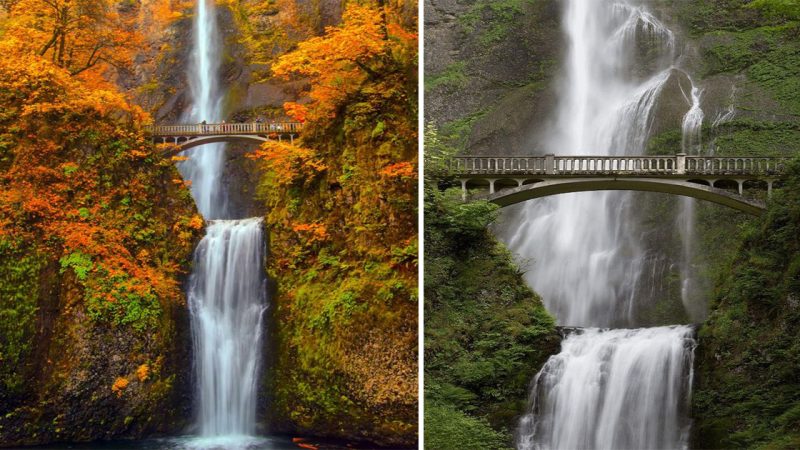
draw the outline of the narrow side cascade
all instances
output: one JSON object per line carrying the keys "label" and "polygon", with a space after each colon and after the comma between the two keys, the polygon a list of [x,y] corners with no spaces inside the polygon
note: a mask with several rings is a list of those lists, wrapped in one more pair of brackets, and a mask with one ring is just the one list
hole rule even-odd
{"label": "narrow side cascade", "polygon": [[534,381],[536,392],[531,410],[520,422],[518,448],[522,450],[569,449],[605,449],[626,450],[686,448],[690,423],[686,417],[689,401],[688,393],[692,378],[693,349],[695,345],[692,328],[688,326],[675,326],[640,329],[621,329],[613,330],[585,329],[568,336],[563,343],[561,353],[550,358]]}
{"label": "narrow side cascade", "polygon": [[188,296],[192,319],[192,330],[199,399],[199,422],[202,436],[233,435],[251,435],[255,433],[255,419],[258,377],[261,359],[262,321],[266,307],[264,279],[262,221],[259,217],[241,220],[210,221],[206,235],[195,251],[195,269],[190,280]]}
{"label": "narrow side cascade", "polygon": [[[667,266],[664,256],[650,254],[646,249],[647,230],[640,224],[633,194],[617,192],[596,192],[562,195],[517,207],[502,219],[518,226],[497,229],[514,253],[534,260],[526,278],[561,325],[584,327],[632,327],[628,329],[587,328],[566,338],[558,355],[552,357],[533,381],[528,412],[520,421],[517,438],[518,449],[675,449],[685,447],[689,424],[686,407],[691,388],[691,372],[694,344],[693,329],[688,326],[637,328],[637,307],[660,296],[660,281]],[[660,103],[669,82],[686,76],[676,65],[675,35],[637,0],[567,0],[564,4],[563,26],[569,44],[553,129],[543,143],[546,153],[565,155],[644,155]],[[703,120],[699,104],[700,91],[693,90],[692,100],[687,97],[684,127],[695,133]],[[686,227],[692,227],[691,217],[687,215]]]}
{"label": "narrow side cascade", "polygon": [[[677,224],[682,244],[681,267],[681,299],[690,319],[694,322],[701,322],[706,314],[705,303],[700,301],[696,296],[700,291],[693,265],[693,261],[695,242],[696,210],[697,200],[687,197],[682,197],[679,201],[679,209]],[[702,90],[690,79],[692,86],[690,94],[691,107],[682,120],[682,152],[687,154],[694,155],[700,154],[702,147],[702,125],[705,115],[700,105]]]}

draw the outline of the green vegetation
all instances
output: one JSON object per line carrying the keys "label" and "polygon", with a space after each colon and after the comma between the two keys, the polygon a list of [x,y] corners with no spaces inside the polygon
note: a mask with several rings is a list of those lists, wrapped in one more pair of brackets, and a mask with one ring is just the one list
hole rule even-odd
{"label": "green vegetation", "polygon": [[481,45],[489,47],[502,41],[507,35],[517,19],[523,12],[524,4],[533,3],[533,0],[501,0],[497,1],[479,0],[472,5],[467,13],[459,17],[464,33],[472,34],[479,30],[481,31],[477,40]]}
{"label": "green vegetation", "polygon": [[[447,161],[453,150],[442,143],[432,128],[426,133],[425,228],[426,235],[425,298],[426,445],[430,448],[497,448],[511,446],[511,433],[526,404],[528,383],[546,359],[557,350],[560,340],[555,330],[554,320],[545,310],[538,296],[528,288],[508,252],[486,228],[497,217],[497,206],[482,201],[462,203],[460,189],[447,189],[453,182],[446,175]],[[459,439],[452,439],[454,426],[460,428]]]}
{"label": "green vegetation", "polygon": [[458,61],[451,64],[440,73],[428,76],[425,81],[425,89],[430,90],[442,86],[447,91],[461,89],[465,87],[467,80],[467,76],[465,73],[466,62],[462,61]]}
{"label": "green vegetation", "polygon": [[426,448],[447,450],[448,449],[481,450],[487,449],[500,450],[512,449],[508,442],[508,436],[504,433],[496,431],[483,419],[470,416],[450,405],[442,405],[432,401],[430,404],[426,404],[425,413],[426,438],[425,443]]}
{"label": "green vegetation", "polygon": [[800,122],[767,122],[747,120],[742,119],[722,124],[715,129],[705,130],[711,140],[715,138],[716,154],[723,155],[783,156],[800,153]]}
{"label": "green vegetation", "polygon": [[796,20],[800,19],[800,1],[796,0],[754,0],[746,6],[746,7],[757,9],[762,11],[769,16]]}
{"label": "green vegetation", "polygon": [[28,249],[21,248],[18,242],[9,241],[0,238],[0,405],[11,396],[19,395],[22,391],[26,380],[24,366],[32,348],[32,342],[35,331],[35,317],[38,307],[39,274],[44,258]]}
{"label": "green vegetation", "polygon": [[698,448],[743,448],[796,449],[800,443],[800,384],[797,377],[800,360],[800,159],[796,159],[790,169],[790,176],[782,190],[776,191],[764,219],[747,223],[743,230],[743,243],[727,273],[718,283],[711,315],[700,331],[700,343],[696,359],[696,384],[693,396],[694,446]]}
{"label": "green vegetation", "polygon": [[742,73],[780,102],[788,114],[800,115],[800,73],[796,70],[800,65],[800,22],[791,22],[774,26],[764,26],[745,31],[733,32],[716,32],[710,33],[715,39],[715,43],[704,51],[704,60],[706,65],[703,75],[710,76],[719,73]]}
{"label": "green vegetation", "polygon": [[443,124],[440,131],[442,139],[455,148],[461,150],[465,149],[472,133],[472,129],[475,124],[483,118],[491,111],[492,107],[486,107],[469,114],[459,119]]}

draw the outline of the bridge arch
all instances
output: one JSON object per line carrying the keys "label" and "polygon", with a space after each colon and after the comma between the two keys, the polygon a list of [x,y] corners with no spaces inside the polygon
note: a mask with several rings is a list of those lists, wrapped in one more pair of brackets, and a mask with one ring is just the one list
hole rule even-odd
{"label": "bridge arch", "polygon": [[258,122],[246,123],[212,123],[165,125],[152,125],[144,128],[149,133],[154,143],[171,143],[177,146],[166,151],[168,156],[173,156],[182,151],[202,145],[223,142],[248,142],[260,144],[269,140],[282,140],[287,139],[291,142],[300,135],[304,127],[303,123],[297,122]]}
{"label": "bridge arch", "polygon": [[767,207],[762,201],[749,199],[722,189],[687,181],[670,179],[648,178],[569,178],[551,179],[532,184],[528,184],[491,193],[484,199],[503,207],[530,200],[565,193],[611,190],[626,190],[664,193],[691,197],[712,202],[738,210],[756,216],[761,215]]}
{"label": "bridge arch", "polygon": [[179,138],[172,142],[178,145],[177,147],[168,151],[166,155],[173,156],[183,151],[203,145],[215,143],[246,142],[260,144],[269,140],[267,137],[256,135],[213,135],[209,136],[204,136],[180,139]]}

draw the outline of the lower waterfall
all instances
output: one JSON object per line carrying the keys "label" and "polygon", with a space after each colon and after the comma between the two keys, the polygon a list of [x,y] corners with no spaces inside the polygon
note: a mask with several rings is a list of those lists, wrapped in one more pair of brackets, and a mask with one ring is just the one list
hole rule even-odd
{"label": "lower waterfall", "polygon": [[262,347],[262,320],[266,309],[262,218],[252,218],[241,220],[215,220],[209,222],[206,235],[196,249],[194,271],[190,280],[188,292],[197,380],[198,422],[201,436],[254,435],[256,430],[256,408],[258,380]]}
{"label": "lower waterfall", "polygon": [[591,328],[576,331],[562,342],[562,352],[551,357],[534,380],[529,412],[521,419],[518,434],[518,448],[522,450],[579,449],[645,450],[686,448],[690,423],[685,417],[689,402],[688,394],[692,379],[693,350],[695,346],[694,331],[689,325],[638,329],[617,329],[607,330]]}

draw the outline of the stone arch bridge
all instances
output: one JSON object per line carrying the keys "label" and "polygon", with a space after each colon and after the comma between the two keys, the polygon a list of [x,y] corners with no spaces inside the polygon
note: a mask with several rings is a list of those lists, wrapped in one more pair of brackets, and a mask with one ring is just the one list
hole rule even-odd
{"label": "stone arch bridge", "polygon": [[259,144],[272,139],[281,141],[286,138],[291,142],[300,134],[303,128],[303,123],[297,122],[254,122],[250,123],[224,123],[180,125],[156,125],[147,127],[146,131],[150,133],[154,143],[171,143],[177,146],[170,150],[170,154],[176,154],[182,151],[205,144],[224,142],[254,142]]}
{"label": "stone arch bridge", "polygon": [[451,172],[460,180],[465,200],[470,189],[481,188],[489,192],[477,196],[501,206],[506,206],[532,199],[564,193],[603,190],[630,190],[656,192],[687,196],[718,203],[754,215],[759,215],[767,208],[763,201],[744,197],[744,189],[759,188],[766,190],[769,196],[776,181],[780,179],[788,162],[788,158],[689,156],[683,153],[670,156],[561,156],[549,155],[533,157],[507,157],[463,156],[454,158],[450,165]]}

